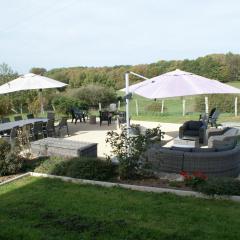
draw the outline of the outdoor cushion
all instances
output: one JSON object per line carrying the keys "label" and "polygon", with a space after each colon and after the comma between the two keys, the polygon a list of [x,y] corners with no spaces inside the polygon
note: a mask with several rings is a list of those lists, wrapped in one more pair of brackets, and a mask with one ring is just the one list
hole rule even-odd
{"label": "outdoor cushion", "polygon": [[217,149],[213,148],[194,148],[193,147],[192,152],[213,152]]}
{"label": "outdoor cushion", "polygon": [[216,151],[219,152],[230,150],[234,148],[235,146],[235,144],[229,144],[225,145],[216,147]]}
{"label": "outdoor cushion", "polygon": [[177,147],[173,146],[169,149],[173,150],[187,152],[191,152],[192,150],[192,148],[191,148]]}
{"label": "outdoor cushion", "polygon": [[185,130],[184,132],[184,136],[199,136],[199,132],[195,130]]}
{"label": "outdoor cushion", "polygon": [[189,121],[188,124],[188,129],[193,130],[199,130],[199,127],[200,129],[203,124],[201,121]]}

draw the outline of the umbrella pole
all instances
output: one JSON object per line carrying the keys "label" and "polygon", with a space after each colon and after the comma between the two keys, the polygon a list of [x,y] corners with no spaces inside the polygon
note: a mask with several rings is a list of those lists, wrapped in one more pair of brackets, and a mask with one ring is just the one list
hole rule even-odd
{"label": "umbrella pole", "polygon": [[44,112],[43,101],[42,90],[41,88],[39,92],[40,104],[40,111],[42,115]]}
{"label": "umbrella pole", "polygon": [[[127,137],[129,137],[130,126],[129,115],[129,99],[130,98],[126,97],[126,117],[127,133]],[[129,72],[126,72],[125,75],[125,88],[126,86],[125,91],[127,97],[129,93]]]}
{"label": "umbrella pole", "polygon": [[208,97],[205,97],[205,112],[207,115],[209,111],[208,104]]}
{"label": "umbrella pole", "polygon": [[182,102],[182,106],[183,110],[182,115],[185,116],[186,106],[186,101],[183,97]]}

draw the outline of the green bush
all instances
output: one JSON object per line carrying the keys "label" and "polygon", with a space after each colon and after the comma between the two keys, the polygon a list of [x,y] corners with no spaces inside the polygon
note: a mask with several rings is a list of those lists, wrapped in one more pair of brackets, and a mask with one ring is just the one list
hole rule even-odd
{"label": "green bush", "polygon": [[116,167],[109,161],[105,161],[95,158],[82,158],[84,157],[78,158],[66,159],[62,157],[50,157],[50,158],[43,160],[41,164],[35,169],[35,172],[38,172],[51,174],[71,177],[76,178],[88,179],[95,180],[108,180],[116,176]]}
{"label": "green bush", "polygon": [[1,101],[0,108],[0,116],[2,116],[7,115],[11,113],[11,109],[13,105],[12,102],[12,100],[8,97],[10,96],[0,96],[0,103]]}
{"label": "green bush", "polygon": [[106,105],[117,101],[117,96],[115,90],[111,88],[105,86],[95,85],[88,85],[80,88],[76,91],[74,93],[74,97],[88,104],[92,107],[97,107],[99,103],[99,102],[103,105],[101,106],[106,106]]}
{"label": "green bush", "polygon": [[201,184],[197,186],[197,190],[205,194],[210,195],[240,195],[240,181],[235,179],[229,178],[210,178],[203,184]]}
{"label": "green bush", "polygon": [[17,173],[21,170],[23,162],[23,159],[16,153],[11,151],[11,146],[9,143],[2,139],[0,139],[0,176],[8,175]]}
{"label": "green bush", "polygon": [[72,97],[62,96],[56,96],[52,101],[53,104],[56,109],[56,111],[60,113],[64,113],[64,114],[72,107],[78,107],[85,110],[88,110],[88,104],[85,103],[85,102],[78,99]]}

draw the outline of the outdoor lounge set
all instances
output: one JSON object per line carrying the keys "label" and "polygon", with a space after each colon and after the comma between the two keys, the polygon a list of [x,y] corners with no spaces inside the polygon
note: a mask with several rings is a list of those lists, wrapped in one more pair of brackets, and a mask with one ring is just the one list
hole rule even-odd
{"label": "outdoor lounge set", "polygon": [[[239,175],[240,171],[240,147],[237,143],[237,139],[240,131],[236,128],[225,127],[227,128],[207,128],[207,124],[202,121],[187,121],[179,129],[179,136],[174,143],[172,147],[165,147],[154,144],[147,152],[147,162],[150,163],[151,169],[156,173],[164,172],[175,173],[179,173],[182,171],[186,171],[190,173],[197,172],[201,172],[209,176],[220,176],[235,177]],[[200,145],[192,145],[193,141],[198,141]]]}

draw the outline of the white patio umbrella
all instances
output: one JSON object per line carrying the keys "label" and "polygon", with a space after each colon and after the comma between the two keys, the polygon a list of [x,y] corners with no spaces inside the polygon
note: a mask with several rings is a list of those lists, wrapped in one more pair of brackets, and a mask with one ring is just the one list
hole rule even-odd
{"label": "white patio umbrella", "polygon": [[152,78],[133,85],[129,86],[129,91],[150,99],[160,99],[176,97],[190,96],[194,95],[211,94],[240,94],[240,89],[222,83],[216,80],[212,80],[195,74],[183,71],[176,69],[175,71],[169,72]]}
{"label": "white patio umbrella", "polygon": [[0,94],[5,94],[13,92],[21,91],[26,90],[40,90],[41,112],[43,112],[43,110],[42,89],[59,88],[61,88],[67,85],[67,84],[54,80],[50,78],[38,75],[32,73],[28,73],[28,74],[23,75],[14,80],[11,81],[0,86]]}
{"label": "white patio umbrella", "polygon": [[[176,70],[148,79],[136,84],[129,86],[128,75],[132,74],[140,77],[146,79],[146,78],[142,76],[132,72],[128,72],[125,74],[126,86],[127,87],[121,90],[126,92],[126,96],[131,92],[150,99],[160,99],[176,97],[180,97],[197,95],[208,94],[240,94],[240,89],[222,83],[216,80],[209,79],[192,73],[183,71],[176,69]],[[127,116],[129,116],[128,98],[126,101],[126,108]],[[129,122],[127,122],[128,127],[129,129]]]}

